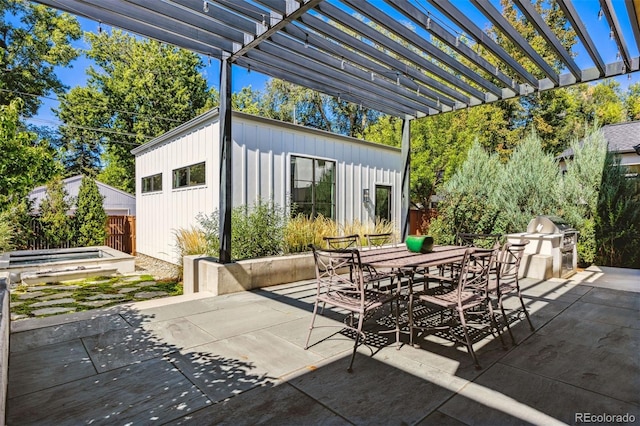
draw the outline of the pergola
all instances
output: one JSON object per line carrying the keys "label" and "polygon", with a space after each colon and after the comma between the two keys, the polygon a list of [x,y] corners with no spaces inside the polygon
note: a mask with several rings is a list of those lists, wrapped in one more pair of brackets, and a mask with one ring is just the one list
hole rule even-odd
{"label": "pergola", "polygon": [[[571,0],[545,1],[545,7],[558,7],[579,41],[572,49],[565,48],[554,30],[529,0],[510,0],[520,16],[530,23],[554,54],[553,58],[544,58],[502,14],[495,0],[108,0],[36,0],[42,4],[216,58],[221,60],[220,87],[220,263],[231,261],[231,64],[277,78],[403,119],[402,142],[403,168],[401,233],[407,235],[409,204],[410,120],[571,85],[630,73],[640,69],[640,58],[632,55],[629,43],[633,43],[636,51],[640,43],[638,12],[640,0],[625,0],[614,5],[612,0],[600,0],[593,13],[606,20],[609,31],[590,30]],[[498,44],[492,34],[480,27],[490,21],[495,32],[515,46],[511,53]],[[613,45],[617,52],[615,61],[605,62],[603,52]],[[623,33],[621,17],[629,18],[632,35]]]}

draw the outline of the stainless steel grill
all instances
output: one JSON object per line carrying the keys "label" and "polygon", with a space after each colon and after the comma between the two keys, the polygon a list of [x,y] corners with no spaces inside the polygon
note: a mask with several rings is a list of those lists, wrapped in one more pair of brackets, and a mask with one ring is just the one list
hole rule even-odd
{"label": "stainless steel grill", "polygon": [[[528,235],[545,234],[557,236],[558,241],[556,250],[559,250],[559,255],[553,257],[559,260],[560,277],[566,277],[572,275],[576,270],[577,258],[576,247],[578,235],[578,231],[573,228],[562,218],[555,216],[540,215],[532,219],[528,224],[527,231]],[[555,253],[540,253],[543,254],[549,254],[553,255]]]}

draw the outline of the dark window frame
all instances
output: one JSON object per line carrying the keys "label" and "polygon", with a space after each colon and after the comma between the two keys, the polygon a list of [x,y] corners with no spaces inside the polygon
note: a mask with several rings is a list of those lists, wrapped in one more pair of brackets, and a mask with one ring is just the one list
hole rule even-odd
{"label": "dark window frame", "polygon": [[[206,163],[205,161],[193,164],[183,167],[172,170],[172,189],[180,189],[198,186],[206,185]],[[192,169],[198,166],[203,166],[202,175],[202,181],[198,181],[192,182]],[[181,179],[176,176],[181,173],[185,173],[184,174]],[[180,181],[184,181],[184,183],[180,184]]]}
{"label": "dark window frame", "polygon": [[[291,215],[302,213],[314,218],[323,213],[319,210],[325,210],[328,205],[330,212],[329,218],[335,220],[336,218],[337,181],[336,177],[337,167],[337,161],[328,159],[299,155],[290,155],[289,166],[290,164],[290,183]],[[296,182],[305,182],[300,179],[295,179],[295,166],[294,164],[297,159],[311,161],[311,166],[312,174],[310,183],[311,195],[311,200],[307,202],[300,202],[295,199],[296,192]],[[317,201],[318,187],[321,182],[321,177],[315,176],[320,162],[331,164],[332,175],[331,190],[331,199],[328,203],[324,200]],[[307,208],[294,209],[294,205],[298,206],[306,204]],[[311,209],[308,209],[309,205]]]}
{"label": "dark window frame", "polygon": [[[393,200],[392,196],[393,190],[392,185],[388,184],[375,184],[374,200],[375,216],[376,220],[381,218],[389,222],[393,221],[392,220],[392,210]],[[379,208],[381,203],[378,198],[378,190],[382,190],[386,191],[387,195],[387,205],[386,212],[388,217],[383,217],[379,213]]]}
{"label": "dark window frame", "polygon": [[[141,193],[161,192],[163,190],[162,185],[163,187],[162,177],[162,173],[156,173],[156,174],[143,177],[141,180]],[[145,185],[145,182],[149,182],[148,189],[146,189],[147,185]],[[158,181],[159,183],[159,188],[156,188]],[[160,179],[155,179],[158,178]]]}

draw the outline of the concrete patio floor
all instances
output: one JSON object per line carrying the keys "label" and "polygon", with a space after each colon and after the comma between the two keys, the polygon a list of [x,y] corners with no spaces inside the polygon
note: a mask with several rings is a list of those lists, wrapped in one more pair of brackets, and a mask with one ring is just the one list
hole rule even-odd
{"label": "concrete patio floor", "polygon": [[[508,349],[504,351],[497,340],[488,336],[474,345],[483,368],[476,371],[464,347],[434,335],[420,340],[420,349],[405,344],[400,348],[372,335],[371,346],[360,346],[352,375],[346,371],[353,342],[337,328],[314,329],[311,349],[302,350],[312,311],[314,285],[308,281],[214,298],[206,294],[168,298],[75,314],[12,322],[7,417],[8,425],[147,424],[419,424],[423,425],[576,424],[579,415],[631,415],[640,424],[640,270],[591,268],[567,280],[521,280],[535,330],[532,334],[521,320],[511,326],[520,345],[514,347],[505,335]],[[338,325],[336,312],[329,312],[321,323]],[[601,417],[605,424],[615,422],[615,418]]]}

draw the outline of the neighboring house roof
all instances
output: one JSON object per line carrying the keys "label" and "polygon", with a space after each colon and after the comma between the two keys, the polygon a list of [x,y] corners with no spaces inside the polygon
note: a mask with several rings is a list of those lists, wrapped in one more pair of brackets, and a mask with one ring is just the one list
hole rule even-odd
{"label": "neighboring house roof", "polygon": [[[621,154],[626,153],[635,153],[636,151],[635,147],[640,143],[640,121],[633,121],[631,122],[627,122],[608,125],[602,127],[601,130],[608,143],[608,148],[610,152]],[[560,160],[573,157],[574,153],[572,148],[568,148],[556,158]]]}
{"label": "neighboring house roof", "polygon": [[[126,192],[106,184],[96,181],[100,193],[104,198],[103,205],[107,215],[135,215],[136,202],[135,196]],[[69,197],[71,197],[75,200],[78,195],[83,175],[78,175],[64,179],[63,180],[64,187]],[[34,201],[33,205],[34,211],[38,212],[41,202],[46,196],[46,184],[35,188],[29,193],[29,197]],[[75,209],[75,204],[71,209],[71,214]]]}

